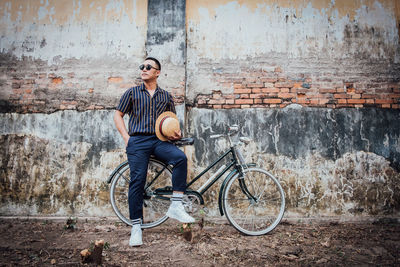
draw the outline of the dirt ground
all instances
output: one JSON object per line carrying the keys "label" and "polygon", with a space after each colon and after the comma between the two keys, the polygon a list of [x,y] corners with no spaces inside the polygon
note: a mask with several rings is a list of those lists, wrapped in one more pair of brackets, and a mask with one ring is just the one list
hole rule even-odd
{"label": "dirt ground", "polygon": [[143,232],[144,245],[140,247],[128,247],[130,228],[112,219],[90,220],[79,218],[75,221],[65,221],[45,219],[12,219],[0,218],[0,266],[83,266],[92,264],[82,264],[80,254],[83,249],[91,249],[95,240],[103,239],[106,243],[102,259],[102,266],[270,266],[376,266],[400,266],[400,224],[394,220],[385,220],[372,223],[344,223],[330,222],[318,223],[314,222],[296,223],[283,222],[272,232],[264,236],[252,237],[243,235],[227,224],[215,224],[205,221],[203,225],[194,224],[184,230],[181,224],[171,221],[152,229],[148,229]]}

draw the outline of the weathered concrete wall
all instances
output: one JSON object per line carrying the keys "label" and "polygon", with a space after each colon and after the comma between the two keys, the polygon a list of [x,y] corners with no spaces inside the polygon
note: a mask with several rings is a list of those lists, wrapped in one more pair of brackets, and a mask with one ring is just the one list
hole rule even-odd
{"label": "weathered concrete wall", "polygon": [[[217,155],[221,154],[229,148],[227,139],[209,139],[210,135],[227,132],[227,125],[239,124],[240,128],[240,136],[246,136],[252,139],[250,144],[240,146],[248,163],[252,162],[267,169],[281,181],[287,195],[288,215],[311,216],[355,215],[398,214],[400,210],[399,178],[400,180],[400,113],[396,111],[385,111],[381,109],[325,109],[303,108],[296,103],[283,109],[244,109],[222,110],[192,109],[189,115],[192,119],[188,125],[189,131],[196,139],[195,147],[188,153],[196,166],[205,166],[217,159]],[[206,193],[206,199],[210,200],[216,197],[214,192]],[[214,185],[211,189],[218,190],[219,185]],[[200,173],[201,168],[196,168],[196,172]]]}
{"label": "weathered concrete wall", "polygon": [[400,13],[398,1],[232,1],[223,0],[205,1],[187,1],[188,31],[188,76],[187,97],[189,102],[196,106],[218,108],[281,107],[294,103],[309,106],[334,108],[341,107],[364,107],[369,106],[389,108],[399,108],[399,78],[400,68],[399,23]]}
{"label": "weathered concrete wall", "polygon": [[7,113],[0,115],[0,142],[2,149],[0,160],[2,166],[0,176],[1,214],[22,214],[26,215],[47,214],[65,215],[69,214],[99,216],[111,215],[108,186],[106,180],[110,172],[117,166],[126,159],[121,138],[116,134],[112,119],[113,111],[88,111],[84,112],[68,111],[60,111],[50,114],[30,114],[24,115]]}
{"label": "weathered concrete wall", "polygon": [[[267,168],[281,180],[287,194],[288,216],[363,215],[399,215],[400,205],[399,189],[400,135],[399,115],[400,83],[400,4],[397,0],[339,1],[240,1],[222,0],[212,1],[110,0],[44,1],[38,0],[22,1],[0,0],[0,142],[2,149],[0,156],[0,214],[40,214],[105,216],[112,215],[105,180],[112,169],[125,159],[123,143],[112,123],[113,110],[123,92],[140,81],[137,67],[147,54],[158,57],[163,65],[160,86],[172,92],[178,105],[178,115],[185,124],[185,131],[196,138],[196,146],[185,149],[191,161],[190,176],[195,174],[227,146],[225,140],[209,140],[208,134],[224,131],[224,124],[240,123],[242,134],[248,135],[254,140],[244,148],[247,159]],[[216,185],[206,196],[206,200],[213,200],[219,190]],[[215,203],[210,204],[211,214],[216,214]]]}

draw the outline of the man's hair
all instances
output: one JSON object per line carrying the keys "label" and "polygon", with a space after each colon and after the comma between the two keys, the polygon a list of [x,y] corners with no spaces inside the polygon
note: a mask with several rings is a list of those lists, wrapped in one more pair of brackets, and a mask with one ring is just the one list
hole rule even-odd
{"label": "man's hair", "polygon": [[144,60],[151,60],[155,62],[158,66],[158,68],[161,72],[161,64],[160,63],[156,58],[152,57],[148,57]]}

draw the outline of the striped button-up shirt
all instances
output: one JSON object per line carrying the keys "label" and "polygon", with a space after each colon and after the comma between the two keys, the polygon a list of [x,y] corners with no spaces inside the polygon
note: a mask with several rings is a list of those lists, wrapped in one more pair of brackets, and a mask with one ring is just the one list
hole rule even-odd
{"label": "striped button-up shirt", "polygon": [[129,114],[129,135],[142,134],[155,134],[155,123],[158,116],[165,111],[171,111],[176,113],[172,96],[166,91],[157,86],[157,87],[152,98],[146,89],[143,82],[141,85],[128,89],[121,98],[117,110],[118,110],[125,114]]}

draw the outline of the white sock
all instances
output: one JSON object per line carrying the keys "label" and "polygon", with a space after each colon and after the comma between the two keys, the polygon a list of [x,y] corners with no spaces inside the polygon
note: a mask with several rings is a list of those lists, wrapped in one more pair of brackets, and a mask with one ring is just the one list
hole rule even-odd
{"label": "white sock", "polygon": [[183,193],[176,193],[174,192],[171,198],[171,204],[174,205],[181,203],[182,203],[183,195]]}
{"label": "white sock", "polygon": [[138,229],[142,229],[140,228],[141,226],[141,218],[137,219],[132,220],[132,228]]}

